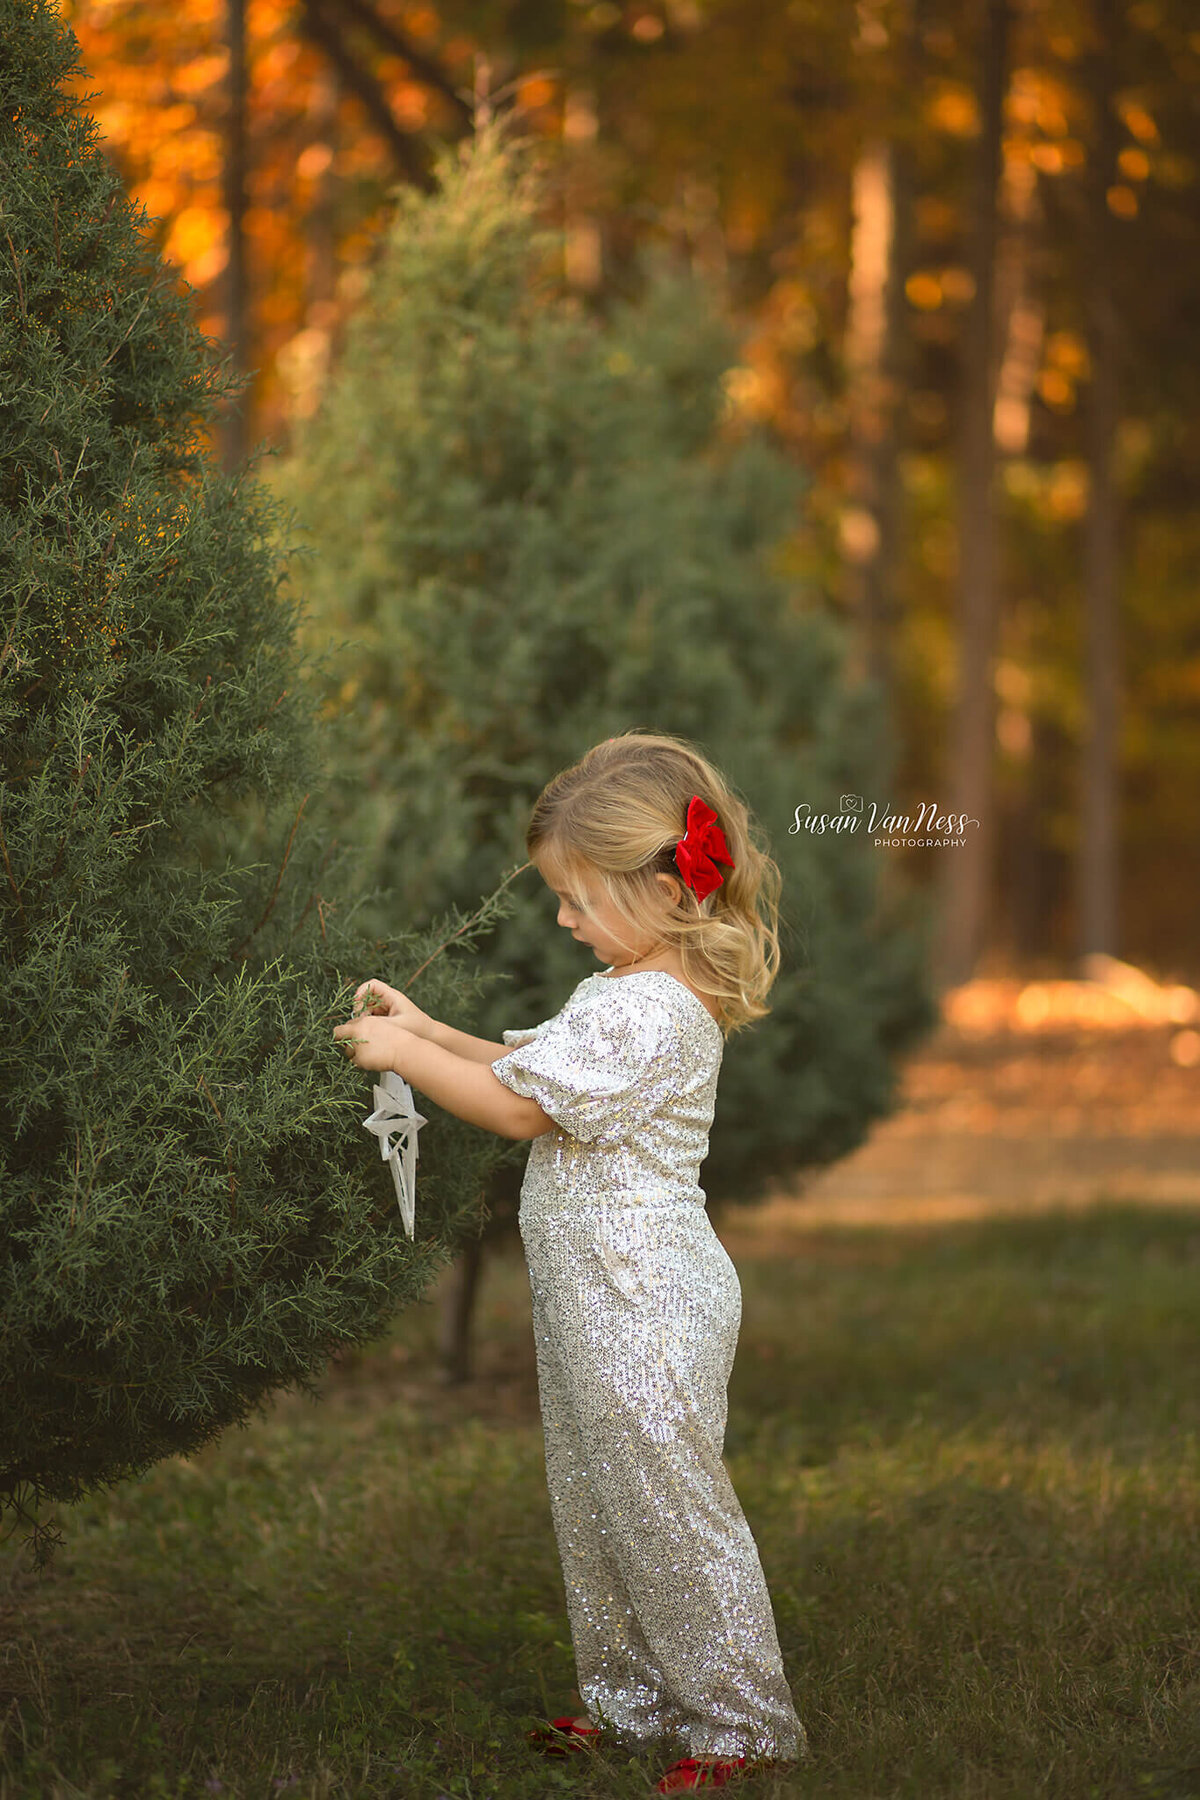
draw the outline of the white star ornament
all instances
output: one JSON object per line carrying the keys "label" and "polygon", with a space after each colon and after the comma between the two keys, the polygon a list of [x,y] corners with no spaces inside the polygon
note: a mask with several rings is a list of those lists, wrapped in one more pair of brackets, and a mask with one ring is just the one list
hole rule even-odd
{"label": "white star ornament", "polygon": [[415,1183],[418,1152],[417,1138],[420,1127],[428,1121],[416,1111],[410,1085],[390,1069],[384,1073],[382,1082],[373,1087],[374,1112],[364,1121],[364,1128],[379,1139],[381,1156],[390,1165],[403,1223],[410,1241],[415,1236]]}

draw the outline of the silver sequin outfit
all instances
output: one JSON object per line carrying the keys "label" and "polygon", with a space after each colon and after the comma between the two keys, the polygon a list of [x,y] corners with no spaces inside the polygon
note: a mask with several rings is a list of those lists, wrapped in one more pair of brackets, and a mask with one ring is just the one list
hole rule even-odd
{"label": "silver sequin outfit", "polygon": [[532,1141],[518,1217],[529,1271],[550,1503],[563,1571],[580,1695],[590,1717],[633,1748],[656,1738],[683,1741],[688,1755],[796,1758],[806,1753],[805,1735],[785,1679],[771,1605],[756,1546],[722,1459],[728,1392],[742,1310],[739,1278],[708,1217],[698,1173],[706,1153],[725,1038],[698,996],[667,971],[641,970],[622,976],[595,974],[580,982],[559,1014],[530,1030],[503,1032],[512,1049],[490,1066],[507,1088],[537,1101],[557,1126]]}

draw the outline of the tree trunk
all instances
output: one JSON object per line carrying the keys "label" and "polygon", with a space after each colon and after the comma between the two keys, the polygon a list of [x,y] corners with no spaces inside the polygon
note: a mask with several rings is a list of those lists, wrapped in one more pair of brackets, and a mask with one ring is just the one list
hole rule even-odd
{"label": "tree trunk", "polygon": [[591,205],[590,191],[595,179],[595,147],[600,131],[595,93],[584,85],[573,85],[566,90],[562,134],[569,153],[565,181],[565,275],[569,287],[586,295],[600,289],[603,277],[603,242],[600,224]]}
{"label": "tree trunk", "polygon": [[1063,778],[1073,764],[1074,752],[1054,721],[1034,710],[1031,719],[1031,743],[1029,766],[1035,775],[1022,790],[1015,823],[1015,840],[1009,890],[1012,910],[1011,939],[1017,956],[1027,963],[1049,964],[1061,957],[1060,924],[1064,904],[1062,854],[1053,843],[1052,822]]}
{"label": "tree trunk", "polygon": [[967,980],[976,964],[986,935],[995,825],[994,781],[995,699],[992,667],[998,614],[998,562],[994,505],[995,276],[1004,97],[1010,17],[1008,0],[984,0],[979,87],[981,120],[970,256],[974,293],[965,331],[959,470],[959,680],[951,740],[951,811],[967,815],[963,847],[946,855],[938,978],[944,986]]}
{"label": "tree trunk", "polygon": [[439,1336],[439,1352],[444,1379],[449,1383],[456,1384],[470,1380],[472,1371],[472,1325],[483,1264],[483,1240],[481,1235],[468,1240],[453,1266],[443,1299]]}
{"label": "tree trunk", "polygon": [[927,0],[911,0],[911,5],[897,10],[889,54],[892,73],[885,90],[895,126],[889,138],[866,142],[855,169],[846,349],[850,420],[851,497],[843,531],[848,611],[858,624],[861,671],[878,686],[882,705],[890,712],[894,685],[895,635],[899,613],[896,578],[901,552],[902,495],[899,463],[902,397],[909,363],[905,282],[911,266],[913,235],[912,200],[914,181],[911,135],[904,127],[914,96],[919,95],[924,64],[923,31]]}
{"label": "tree trunk", "polygon": [[1080,865],[1080,956],[1096,952],[1118,955],[1117,783],[1119,654],[1116,498],[1113,476],[1113,448],[1118,419],[1118,330],[1113,289],[1113,223],[1106,197],[1114,176],[1118,146],[1113,100],[1115,7],[1112,0],[1095,0],[1094,14],[1098,43],[1091,69],[1093,129],[1088,182],[1088,327],[1091,376],[1086,425],[1089,472],[1089,502],[1084,531],[1084,575],[1087,717],[1083,772],[1082,839]]}
{"label": "tree trunk", "polygon": [[[247,165],[246,0],[227,0],[226,29],[230,56],[227,129],[224,174],[224,199],[228,219],[227,306],[226,334],[235,373],[244,380],[249,362],[247,341],[248,318],[245,229]],[[227,412],[224,424],[224,462],[230,471],[240,466],[246,454],[248,389],[243,389]]]}
{"label": "tree trunk", "polygon": [[895,609],[896,441],[895,336],[899,323],[896,304],[896,155],[894,145],[879,139],[866,145],[854,170],[848,318],[845,349],[850,420],[850,504],[842,519],[842,548],[845,559],[848,609],[858,626],[863,672],[878,685],[885,700],[891,693]]}
{"label": "tree trunk", "polygon": [[309,113],[315,145],[328,152],[329,162],[317,177],[305,229],[305,280],[307,321],[322,327],[329,326],[335,309],[338,267],[337,252],[337,201],[338,181],[334,169],[338,141],[339,79],[334,69],[325,69],[314,83]]}
{"label": "tree trunk", "polygon": [[1002,183],[1002,208],[1006,229],[997,257],[995,308],[999,353],[993,421],[996,450],[1002,456],[1024,457],[1028,452],[1033,394],[1041,365],[1045,326],[1045,310],[1034,267],[1037,241],[1042,228],[1036,173],[1029,163],[1014,160],[1006,170]]}

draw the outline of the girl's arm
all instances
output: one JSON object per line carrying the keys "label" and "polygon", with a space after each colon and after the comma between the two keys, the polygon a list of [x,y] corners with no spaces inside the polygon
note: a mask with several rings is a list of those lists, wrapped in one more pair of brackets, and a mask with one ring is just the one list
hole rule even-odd
{"label": "girl's arm", "polygon": [[490,1064],[507,1054],[512,1047],[475,1037],[430,1017],[428,1024],[429,1028],[419,1034],[428,1042],[444,1047],[460,1058],[479,1064]]}
{"label": "girl's arm", "polygon": [[[470,1123],[517,1140],[536,1138],[554,1127],[555,1121],[533,1100],[513,1093],[480,1060],[462,1055],[396,1023],[394,1019],[365,1014],[335,1027],[333,1037],[344,1044],[358,1068],[376,1071],[393,1070],[439,1106]],[[496,1046],[499,1056],[507,1053],[506,1046]],[[467,1038],[468,1042],[482,1045],[483,1040]]]}
{"label": "girl's arm", "polygon": [[[441,1044],[417,1037],[399,1028],[397,1035],[400,1041],[390,1064],[402,1077],[435,1102],[466,1121],[513,1139],[533,1139],[553,1127],[554,1123],[537,1102],[512,1093],[481,1060],[460,1055]],[[506,1046],[500,1045],[498,1055],[507,1054]],[[467,1039],[468,1043],[481,1044],[483,1040]]]}

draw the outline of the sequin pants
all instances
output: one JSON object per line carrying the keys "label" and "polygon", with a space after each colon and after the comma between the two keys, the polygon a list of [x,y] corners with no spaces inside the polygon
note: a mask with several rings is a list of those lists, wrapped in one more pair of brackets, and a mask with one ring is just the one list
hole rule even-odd
{"label": "sequin pants", "polygon": [[656,1738],[683,1741],[689,1755],[802,1757],[806,1738],[785,1679],[771,1605],[757,1549],[722,1459],[729,1380],[741,1317],[740,1280],[701,1203],[624,1194],[581,1205],[521,1206],[520,1225],[529,1270],[549,1495],[565,1586],[580,1696],[590,1717],[632,1748]]}

